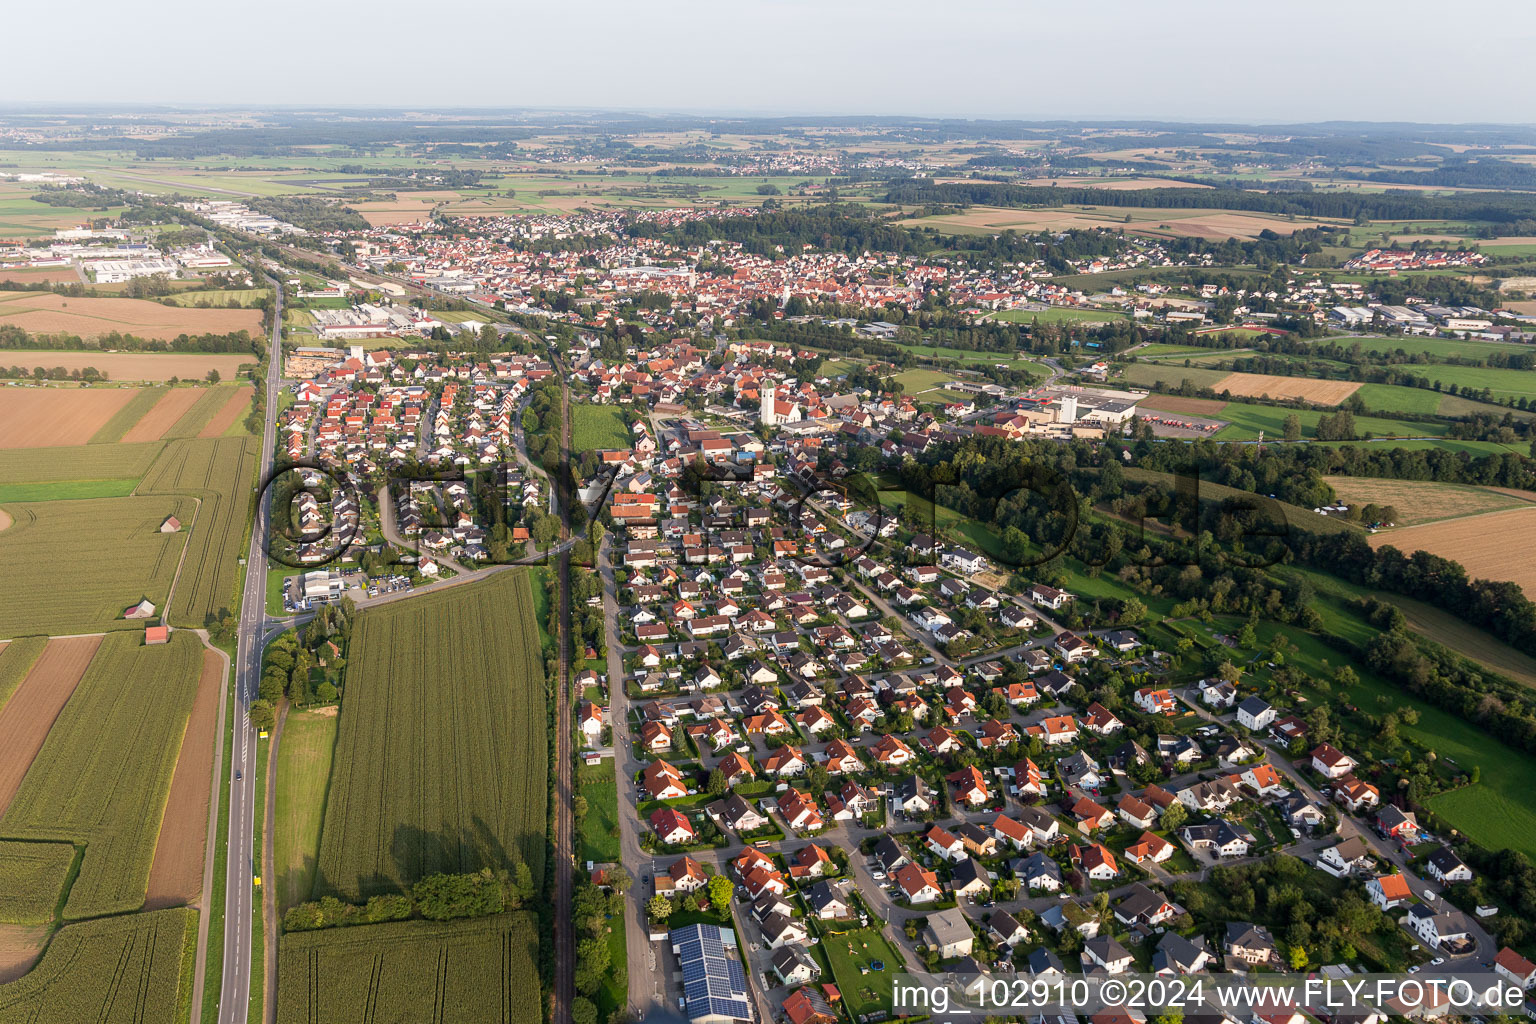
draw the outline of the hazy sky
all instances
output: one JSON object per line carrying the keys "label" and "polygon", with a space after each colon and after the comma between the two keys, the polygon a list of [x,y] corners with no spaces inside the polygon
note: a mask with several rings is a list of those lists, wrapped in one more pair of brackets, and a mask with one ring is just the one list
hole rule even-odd
{"label": "hazy sky", "polygon": [[283,0],[231,5],[188,0],[74,0],[62,9],[36,3],[9,5],[6,76],[0,103],[109,102],[317,105],[576,107],[743,113],[837,113],[1039,118],[1144,118],[1253,121],[1349,119],[1536,122],[1536,79],[1530,68],[1536,25],[1527,0],[1453,4],[1438,0],[1281,0],[1086,0],[541,0],[537,3]]}

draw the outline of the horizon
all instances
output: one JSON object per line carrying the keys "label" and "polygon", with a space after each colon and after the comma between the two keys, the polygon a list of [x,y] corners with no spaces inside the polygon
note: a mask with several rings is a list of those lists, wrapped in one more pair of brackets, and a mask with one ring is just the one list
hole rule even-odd
{"label": "horizon", "polygon": [[[166,4],[154,22],[123,21],[120,10],[99,0],[82,0],[75,11],[73,53],[191,55],[188,65],[125,72],[123,62],[77,65],[61,76],[53,48],[23,49],[13,57],[12,90],[24,104],[79,104],[112,94],[127,103],[265,107],[340,106],[686,110],[708,95],[712,109],[747,112],[800,111],[796,116],[877,116],[874,111],[906,111],[904,117],[1272,123],[1335,121],[1461,123],[1474,111],[1477,123],[1529,123],[1530,97],[1523,58],[1536,36],[1520,5],[1502,0],[1479,13],[1511,15],[1498,33],[1479,39],[1476,100],[1446,84],[1462,78],[1451,71],[1397,72],[1423,49],[1423,26],[1444,15],[1442,5],[1420,0],[1395,5],[1385,20],[1377,8],[1303,0],[1258,29],[1208,0],[1171,0],[1151,16],[1143,5],[1117,0],[1087,12],[1044,5],[965,0],[939,14],[910,0],[884,4],[852,0],[827,8],[796,0],[742,0],[727,12],[695,0],[642,9],[603,0],[578,10],[466,7],[440,22],[399,0],[384,0],[361,25],[350,10],[281,0],[256,21],[185,2]],[[203,74],[196,58],[215,46],[259,57],[263,82],[253,87],[250,66],[220,75]],[[17,39],[51,28],[38,8],[14,12]],[[442,25],[443,34],[418,56],[401,48],[413,29]],[[476,48],[479,40],[505,40],[507,45]]]}

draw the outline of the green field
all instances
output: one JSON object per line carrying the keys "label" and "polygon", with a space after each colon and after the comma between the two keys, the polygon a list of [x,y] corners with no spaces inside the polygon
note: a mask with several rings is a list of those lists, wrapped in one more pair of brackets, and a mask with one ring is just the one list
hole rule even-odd
{"label": "green field", "polygon": [[[202,627],[210,614],[219,614],[234,607],[238,560],[242,551],[256,465],[256,445],[253,439],[242,437],[173,440],[146,475],[139,489],[139,495],[186,495],[185,504],[193,497],[199,499],[195,522],[186,541],[187,553],[176,588],[175,607],[165,610],[172,624]],[[187,514],[179,516],[184,524],[191,522]]]}
{"label": "green field", "polygon": [[80,500],[94,498],[124,497],[131,494],[138,482],[137,478],[85,480],[51,483],[0,484],[0,503],[15,502],[44,502],[58,500]]}
{"label": "green field", "polygon": [[988,318],[1002,321],[1028,324],[1038,322],[1043,324],[1052,323],[1104,323],[1127,318],[1127,314],[1119,311],[1053,306],[1038,310],[1005,310],[993,314]]}
{"label": "green field", "polygon": [[[1254,440],[1262,430],[1267,439],[1278,440],[1283,436],[1284,422],[1288,415],[1295,414],[1301,423],[1303,438],[1313,437],[1318,419],[1331,413],[1313,409],[1296,409],[1241,402],[1228,402],[1221,412],[1212,414],[1214,418],[1227,421],[1229,425],[1220,429],[1214,436],[1217,440]],[[1356,434],[1362,436],[1368,433],[1388,436],[1431,437],[1443,434],[1448,430],[1448,424],[1436,422],[1414,422],[1356,414],[1354,418]]]}
{"label": "green field", "polygon": [[936,388],[955,379],[955,375],[952,371],[921,369],[909,369],[896,374],[893,379],[901,385],[905,394],[912,397],[926,397],[931,400],[933,396],[920,396],[920,393]]}
{"label": "green field", "polygon": [[617,862],[620,856],[617,787],[613,762],[605,760],[601,765],[579,767],[577,775],[579,793],[587,800],[587,811],[582,830],[583,848],[576,859],[605,863]]}
{"label": "green field", "polygon": [[6,883],[0,889],[0,922],[31,925],[48,924],[53,921],[76,850],[71,844],[59,842],[32,842],[0,840],[0,875]]}
{"label": "green field", "polygon": [[1365,404],[1367,410],[1397,413],[1434,414],[1438,412],[1444,396],[1440,393],[1425,389],[1386,384],[1364,383],[1355,393]]}
{"label": "green field", "polygon": [[[820,947],[826,957],[834,979],[855,1021],[867,1014],[889,1013],[892,1008],[892,993],[893,977],[907,968],[902,956],[879,931],[872,928],[859,928],[848,932],[823,935]],[[883,961],[884,969],[878,972],[861,973],[861,969],[874,961]]]}
{"label": "green field", "polygon": [[189,948],[195,941],[197,913],[184,907],[148,913],[111,917],[71,925],[56,932],[40,962],[23,978],[0,987],[0,1024],[169,1024],[186,1018],[189,987],[183,985]]}
{"label": "green field", "polygon": [[137,443],[96,444],[40,448],[0,450],[0,481],[10,484],[112,479],[140,477],[146,472],[164,447],[164,442],[152,441]]}
{"label": "green field", "polygon": [[284,723],[278,757],[273,830],[278,912],[306,900],[313,888],[320,836],[338,721],[338,716],[291,710]]}
{"label": "green field", "polygon": [[380,892],[398,892],[427,874],[529,865],[535,879],[543,878],[548,784],[546,767],[548,731],[539,637],[528,573],[514,570],[477,583],[364,612],[356,622],[346,674],[346,693],[325,811],[314,896],[334,894],[355,902]]}
{"label": "green field", "polygon": [[164,605],[187,536],[160,533],[158,528],[168,514],[189,522],[195,506],[190,498],[167,495],[7,504],[6,509],[15,522],[0,534],[0,565],[7,566],[10,585],[0,589],[0,635],[61,634],[118,629],[142,629],[142,623],[119,618],[123,609],[146,596],[159,607]]}
{"label": "green field", "polygon": [[604,449],[630,449],[632,445],[630,434],[621,412],[615,407],[610,406],[573,403],[571,407],[572,425],[572,454]]}
{"label": "green field", "polygon": [[[1432,358],[1457,358],[1482,359],[1494,355],[1506,355],[1525,351],[1524,347],[1519,344],[1450,339],[1401,336],[1397,337],[1353,337],[1321,339],[1326,342],[1346,347],[1357,345],[1365,352],[1390,354],[1400,350],[1409,355],[1425,354]],[[1428,372],[1437,368],[1433,366],[1414,366],[1414,370]]]}
{"label": "green field", "polygon": [[10,838],[84,843],[88,848],[64,911],[66,920],[137,910],[143,905],[148,876],[171,778],[199,679],[202,647],[193,633],[179,631],[165,647],[145,647],[137,634],[117,633],[105,638],[75,692],[56,721],[0,824],[0,835]]}
{"label": "green field", "polygon": [[35,636],[15,638],[0,649],[0,709],[4,706],[41,654],[47,643],[47,637]]}
{"label": "green field", "polygon": [[540,1024],[543,1008],[537,967],[537,919],[532,913],[509,913],[443,924],[424,921],[409,921],[285,934],[279,943],[277,1024],[381,1024],[385,1022],[474,1022],[478,1024]]}
{"label": "green field", "polygon": [[132,399],[112,416],[90,439],[92,444],[112,443],[117,441],[152,408],[169,389],[165,387],[148,387],[139,389]]}
{"label": "green field", "polygon": [[204,304],[225,309],[232,301],[243,307],[254,307],[262,300],[271,298],[273,291],[269,288],[251,288],[253,289],[197,290],[180,291],[166,297],[172,304],[185,307],[196,307]]}

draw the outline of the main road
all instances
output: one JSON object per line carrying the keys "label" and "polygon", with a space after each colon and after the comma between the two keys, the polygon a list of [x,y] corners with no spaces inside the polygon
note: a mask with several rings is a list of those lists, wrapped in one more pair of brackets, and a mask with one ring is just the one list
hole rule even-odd
{"label": "main road", "polygon": [[[262,653],[268,633],[265,628],[266,544],[271,498],[262,490],[250,537],[240,611],[235,669],[235,722],[233,747],[229,761],[230,811],[229,816],[222,985],[217,1021],[221,1024],[247,1024],[252,966],[252,937],[257,905],[254,890],[254,820],[257,753],[257,738],[247,712],[257,693]],[[281,364],[282,285],[269,277],[274,289],[275,303],[266,382],[265,409],[258,487],[265,483],[274,463],[277,401]]]}

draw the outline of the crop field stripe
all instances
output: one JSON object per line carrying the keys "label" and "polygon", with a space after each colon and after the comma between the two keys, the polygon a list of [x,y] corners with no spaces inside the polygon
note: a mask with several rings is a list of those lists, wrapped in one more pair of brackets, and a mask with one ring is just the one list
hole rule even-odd
{"label": "crop field stripe", "polygon": [[44,742],[0,824],[0,833],[15,838],[47,839],[85,843],[88,849],[64,912],[67,920],[138,910],[142,905],[177,754],[200,676],[201,647],[193,633],[180,632],[164,647],[144,647],[137,636],[118,632],[107,637]]}
{"label": "crop field stripe", "polygon": [[30,671],[48,644],[48,637],[23,637],[0,644],[0,712]]}
{"label": "crop field stripe", "polygon": [[129,402],[115,413],[90,439],[90,444],[111,443],[121,441],[128,430],[141,419],[160,399],[168,389],[164,387],[141,388]]}
{"label": "crop field stripe", "polygon": [[235,389],[220,387],[211,387],[202,391],[195,403],[167,430],[165,436],[169,438],[197,437],[213,417],[229,400]]}

